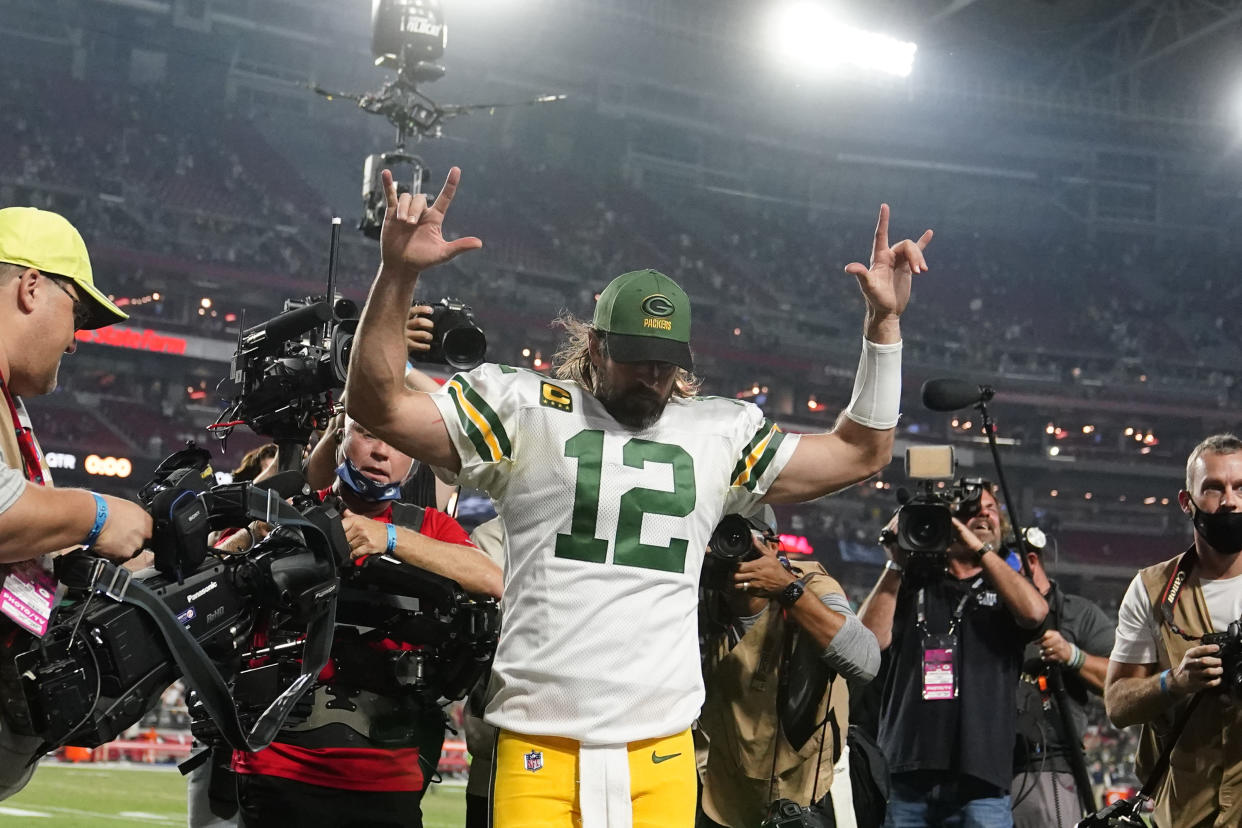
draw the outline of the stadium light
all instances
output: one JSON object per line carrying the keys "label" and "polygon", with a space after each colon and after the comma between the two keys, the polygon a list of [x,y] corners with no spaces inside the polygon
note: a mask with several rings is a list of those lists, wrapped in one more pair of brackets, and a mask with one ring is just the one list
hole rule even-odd
{"label": "stadium light", "polygon": [[772,48],[788,62],[818,73],[829,72],[846,65],[903,77],[911,74],[917,44],[898,40],[889,36],[844,24],[818,2],[793,2],[776,9],[772,17],[770,32]]}

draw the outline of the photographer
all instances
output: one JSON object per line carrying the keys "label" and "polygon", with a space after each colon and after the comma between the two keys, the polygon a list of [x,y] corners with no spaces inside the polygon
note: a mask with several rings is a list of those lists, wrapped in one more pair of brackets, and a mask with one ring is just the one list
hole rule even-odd
{"label": "photographer", "polygon": [[[1179,504],[1194,526],[1194,544],[1181,555],[1139,571],[1129,586],[1119,611],[1116,641],[1109,663],[1105,689],[1106,710],[1116,727],[1144,725],[1136,762],[1136,774],[1146,781],[1158,754],[1170,746],[1174,724],[1196,693],[1203,695],[1172,750],[1169,768],[1156,793],[1155,825],[1159,828],[1190,828],[1238,825],[1242,818],[1242,754],[1237,737],[1242,731],[1242,707],[1235,701],[1240,695],[1235,623],[1242,614],[1242,439],[1230,434],[1217,434],[1202,441],[1188,456],[1184,491],[1179,492]],[[1223,654],[1219,644],[1200,641],[1205,634],[1228,630],[1231,637]]]}
{"label": "photographer", "polygon": [[[302,722],[286,727],[267,749],[254,753],[235,751],[233,760],[243,825],[320,825],[421,826],[420,800],[437,765],[444,732],[444,714],[436,704],[400,687],[384,690],[393,652],[415,650],[424,642],[393,640],[378,632],[338,624],[330,663],[310,698],[310,712]],[[344,527],[355,561],[372,554],[389,554],[405,562],[457,581],[465,591],[498,598],[501,581],[499,568],[471,546],[463,529],[451,518],[435,510],[395,502],[412,465],[411,460],[347,418],[338,454],[337,480],[319,496],[337,495],[347,507]]]}
{"label": "photographer", "polygon": [[[1093,601],[1064,591],[1044,570],[1042,549],[1035,551],[1028,545],[1026,556],[1034,586],[1047,601],[1050,609],[1040,638],[1027,646],[1018,694],[1018,736],[1015,748],[1015,776],[1012,789],[1015,828],[1074,828],[1081,816],[1081,805],[1073,769],[1072,752],[1082,755],[1081,738],[1087,724],[1087,707],[1091,693],[1101,695],[1116,625]],[[1061,695],[1055,691],[1054,670],[1059,671],[1077,744],[1067,744],[1059,707]]]}
{"label": "photographer", "polygon": [[[951,519],[955,537],[941,556],[909,556],[888,533],[885,544],[890,559],[860,614],[863,623],[875,634],[882,649],[893,649],[883,693],[879,742],[889,761],[892,785],[886,824],[892,828],[962,824],[992,828],[1012,825],[1009,799],[1015,726],[1015,695],[1024,649],[1048,614],[1047,604],[1034,587],[997,553],[1002,541],[1002,518],[990,485],[985,484],[976,501]],[[965,480],[954,488],[965,490]]]}
{"label": "photographer", "polygon": [[[315,489],[330,486],[335,476],[336,452],[343,435],[344,414],[332,419],[311,452],[304,469],[307,482]],[[416,464],[415,471],[403,487],[403,499],[421,504],[424,498],[418,496],[430,490],[434,493],[435,507],[444,512],[457,488],[437,479],[424,464]],[[433,309],[430,305],[416,304],[410,308],[406,325],[406,349],[412,360],[415,354],[426,354],[432,347],[434,324],[431,318]],[[415,367],[412,361],[407,361],[405,384],[410,389],[430,393],[437,391],[440,386],[434,379]]]}
{"label": "photographer", "polygon": [[880,651],[874,636],[857,620],[840,585],[813,559],[800,560],[794,566],[782,552],[772,507],[766,507],[749,519],[751,551],[723,583],[704,578],[704,681],[707,695],[698,727],[708,742],[699,828],[752,828],[762,823],[772,803],[781,798],[809,808],[821,820],[811,824],[835,826],[832,798],[833,770],[848,729],[849,693],[846,684],[870,682],[879,667]]}
{"label": "photographer", "polygon": [[[47,609],[32,607],[18,618],[0,617],[0,631],[10,645],[18,636],[17,622],[27,630],[46,622],[55,585],[39,558],[78,544],[105,557],[125,561],[137,554],[151,533],[152,519],[139,505],[118,498],[78,489],[55,490],[20,397],[50,393],[55,389],[61,356],[76,351],[76,330],[100,328],[128,318],[95,287],[86,246],[76,229],[60,215],[31,208],[12,207],[0,210],[0,397],[0,568],[6,607],[27,603],[23,596],[47,594]],[[42,740],[17,736],[0,715],[0,800],[21,789],[34,771],[28,760]]]}

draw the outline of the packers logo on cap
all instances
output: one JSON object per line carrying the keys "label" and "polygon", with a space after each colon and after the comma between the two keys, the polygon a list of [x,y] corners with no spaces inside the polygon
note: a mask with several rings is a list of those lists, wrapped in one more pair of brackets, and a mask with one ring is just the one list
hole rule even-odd
{"label": "packers logo on cap", "polygon": [[664,318],[670,316],[675,312],[675,307],[671,300],[662,294],[654,294],[644,299],[641,305],[643,312],[651,316]]}
{"label": "packers logo on cap", "polygon": [[670,363],[687,370],[692,368],[693,362],[689,347],[690,331],[690,303],[685,291],[673,280],[658,271],[647,269],[623,274],[612,280],[599,296],[593,318],[594,327],[607,333],[609,356],[617,362],[657,361]]}

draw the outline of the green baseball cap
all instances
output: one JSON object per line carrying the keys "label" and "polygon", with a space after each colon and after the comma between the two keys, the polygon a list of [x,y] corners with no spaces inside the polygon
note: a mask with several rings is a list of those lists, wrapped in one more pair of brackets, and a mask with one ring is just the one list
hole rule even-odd
{"label": "green baseball cap", "polygon": [[129,317],[95,287],[91,265],[84,240],[72,224],[59,214],[30,207],[0,208],[0,261],[37,270],[44,274],[61,276],[73,282],[79,288],[79,294],[89,310],[87,329],[96,329],[124,320]]}
{"label": "green baseball cap", "polygon": [[669,363],[690,371],[693,364],[689,346],[690,330],[690,300],[678,284],[666,275],[651,269],[623,273],[614,279],[599,296],[593,319],[594,328],[607,332],[608,353],[617,362],[657,361]]}

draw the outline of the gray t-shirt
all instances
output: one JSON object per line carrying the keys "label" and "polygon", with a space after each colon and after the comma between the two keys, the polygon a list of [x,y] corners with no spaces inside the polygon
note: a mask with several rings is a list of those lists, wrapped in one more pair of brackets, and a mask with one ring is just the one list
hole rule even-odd
{"label": "gray t-shirt", "polygon": [[9,468],[3,456],[3,450],[0,448],[0,513],[7,511],[19,498],[24,491],[27,482],[20,470]]}

